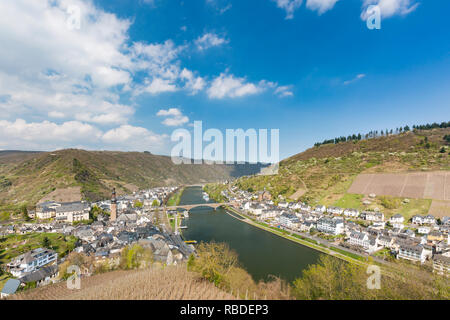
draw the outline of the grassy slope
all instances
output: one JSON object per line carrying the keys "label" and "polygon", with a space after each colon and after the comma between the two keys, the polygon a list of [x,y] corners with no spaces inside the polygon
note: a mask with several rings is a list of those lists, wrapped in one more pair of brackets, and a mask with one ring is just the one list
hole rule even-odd
{"label": "grassy slope", "polygon": [[0,207],[9,204],[18,204],[25,201],[32,205],[56,189],[61,189],[80,185],[83,199],[94,200],[109,196],[112,187],[116,187],[120,193],[126,193],[137,187],[142,188],[168,185],[201,183],[215,181],[240,175],[256,168],[249,166],[203,165],[174,165],[169,157],[153,155],[148,153],[128,152],[87,151],[81,150],[70,149],[47,153],[27,154],[20,163],[15,156],[14,161],[0,161]]}
{"label": "grassy slope", "polygon": [[74,249],[76,238],[72,236],[65,236],[61,234],[53,233],[31,233],[33,234],[17,235],[9,235],[0,239],[0,265],[8,262],[13,258],[19,255],[42,246],[43,239],[46,237],[49,239],[51,248],[55,250],[61,258],[70,251]]}
{"label": "grassy slope", "polygon": [[[265,188],[275,196],[281,195],[288,198],[305,183],[308,191],[299,199],[311,204],[322,203],[326,205],[340,205],[344,207],[360,207],[360,199],[355,195],[350,195],[346,193],[356,176],[361,173],[418,171],[437,170],[450,170],[450,159],[448,147],[446,153],[440,153],[440,149],[445,146],[444,135],[450,134],[450,128],[413,132],[356,142],[347,142],[314,147],[281,162],[279,174],[274,176],[259,176],[239,179],[238,183],[241,188],[249,190],[261,190]],[[430,204],[430,200],[420,200],[419,203],[409,203],[408,207],[418,205],[425,213]],[[429,149],[424,142],[426,136],[430,144]],[[380,206],[378,198],[373,205]],[[406,210],[403,205],[396,210]],[[395,210],[388,210],[388,215]]]}

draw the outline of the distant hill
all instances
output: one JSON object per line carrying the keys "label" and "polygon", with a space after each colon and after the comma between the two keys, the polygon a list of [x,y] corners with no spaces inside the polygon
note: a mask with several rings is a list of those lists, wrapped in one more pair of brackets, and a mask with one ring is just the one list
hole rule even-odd
{"label": "distant hill", "polygon": [[[391,173],[406,172],[421,172],[450,170],[449,142],[450,128],[439,128],[430,130],[416,130],[394,135],[385,136],[357,141],[352,141],[316,146],[282,161],[280,165],[279,174],[272,176],[258,176],[247,178],[239,178],[238,183],[241,188],[251,191],[267,190],[276,198],[280,195],[285,198],[298,198],[311,204],[341,205],[356,206],[361,203],[361,199],[346,194],[356,177],[361,173],[372,173],[387,172]],[[430,205],[431,201],[426,204],[420,203],[425,207]]]}
{"label": "distant hill", "polygon": [[170,157],[136,152],[90,151],[71,149],[57,151],[36,153],[15,151],[1,151],[0,156],[0,205],[15,205],[25,201],[32,205],[42,199],[46,199],[50,197],[74,199],[73,195],[78,194],[78,198],[89,200],[98,200],[109,196],[112,188],[116,187],[119,193],[127,193],[142,188],[187,184],[196,184],[223,180],[258,173],[262,165],[243,164],[239,165],[175,165]]}

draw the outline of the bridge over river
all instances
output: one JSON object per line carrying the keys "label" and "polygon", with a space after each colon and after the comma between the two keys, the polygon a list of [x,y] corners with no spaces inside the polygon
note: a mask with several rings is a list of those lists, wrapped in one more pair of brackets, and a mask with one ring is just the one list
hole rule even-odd
{"label": "bridge over river", "polygon": [[237,203],[233,202],[227,202],[223,203],[208,203],[190,204],[174,206],[168,206],[164,208],[167,210],[172,210],[183,209],[189,211],[192,209],[200,207],[207,207],[212,208],[216,210],[217,208],[222,207],[231,206],[236,208],[240,206]]}

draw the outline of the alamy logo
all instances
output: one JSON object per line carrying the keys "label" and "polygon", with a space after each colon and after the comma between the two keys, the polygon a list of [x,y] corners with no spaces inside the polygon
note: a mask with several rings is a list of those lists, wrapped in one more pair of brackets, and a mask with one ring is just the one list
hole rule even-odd
{"label": "alamy logo", "polygon": [[379,266],[373,265],[369,265],[367,269],[367,274],[371,275],[367,278],[367,288],[370,290],[381,289],[381,270]]}
{"label": "alamy logo", "polygon": [[81,277],[80,279],[81,273],[80,268],[76,265],[72,265],[67,268],[67,273],[72,275],[68,276],[67,283],[67,287],[70,291],[75,289],[77,290],[81,289]]}
{"label": "alamy logo", "polygon": [[367,28],[371,30],[376,29],[378,30],[381,29],[381,11],[379,6],[377,5],[369,5],[366,11],[366,22]]}
{"label": "alamy logo", "polygon": [[[183,129],[178,129],[174,131],[171,137],[172,142],[178,142],[172,149],[171,153],[172,161],[176,164],[191,164],[193,159],[193,164],[220,164],[247,163],[254,164],[258,163],[271,164],[275,164],[279,162],[279,129],[271,129],[269,138],[269,129],[248,129],[245,131],[242,129],[226,129],[225,136],[219,129],[209,129],[203,132],[203,125],[202,121],[194,121],[193,138],[190,131]],[[203,143],[207,143],[206,147]]]}

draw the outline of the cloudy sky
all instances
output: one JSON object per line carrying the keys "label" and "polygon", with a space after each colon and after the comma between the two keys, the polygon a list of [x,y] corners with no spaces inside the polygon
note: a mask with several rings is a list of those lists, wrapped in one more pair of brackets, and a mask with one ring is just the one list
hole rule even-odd
{"label": "cloudy sky", "polygon": [[[326,138],[420,123],[450,121],[450,28],[447,17],[450,7],[450,1],[381,0],[55,0],[5,0],[0,2],[0,149],[49,150],[72,147],[88,149],[149,151],[162,154],[170,154],[170,135],[177,127],[191,130],[193,121],[201,120],[205,129],[279,129],[281,158],[297,153]],[[379,5],[381,12],[381,30],[369,30],[365,24],[366,8],[371,4]]]}

